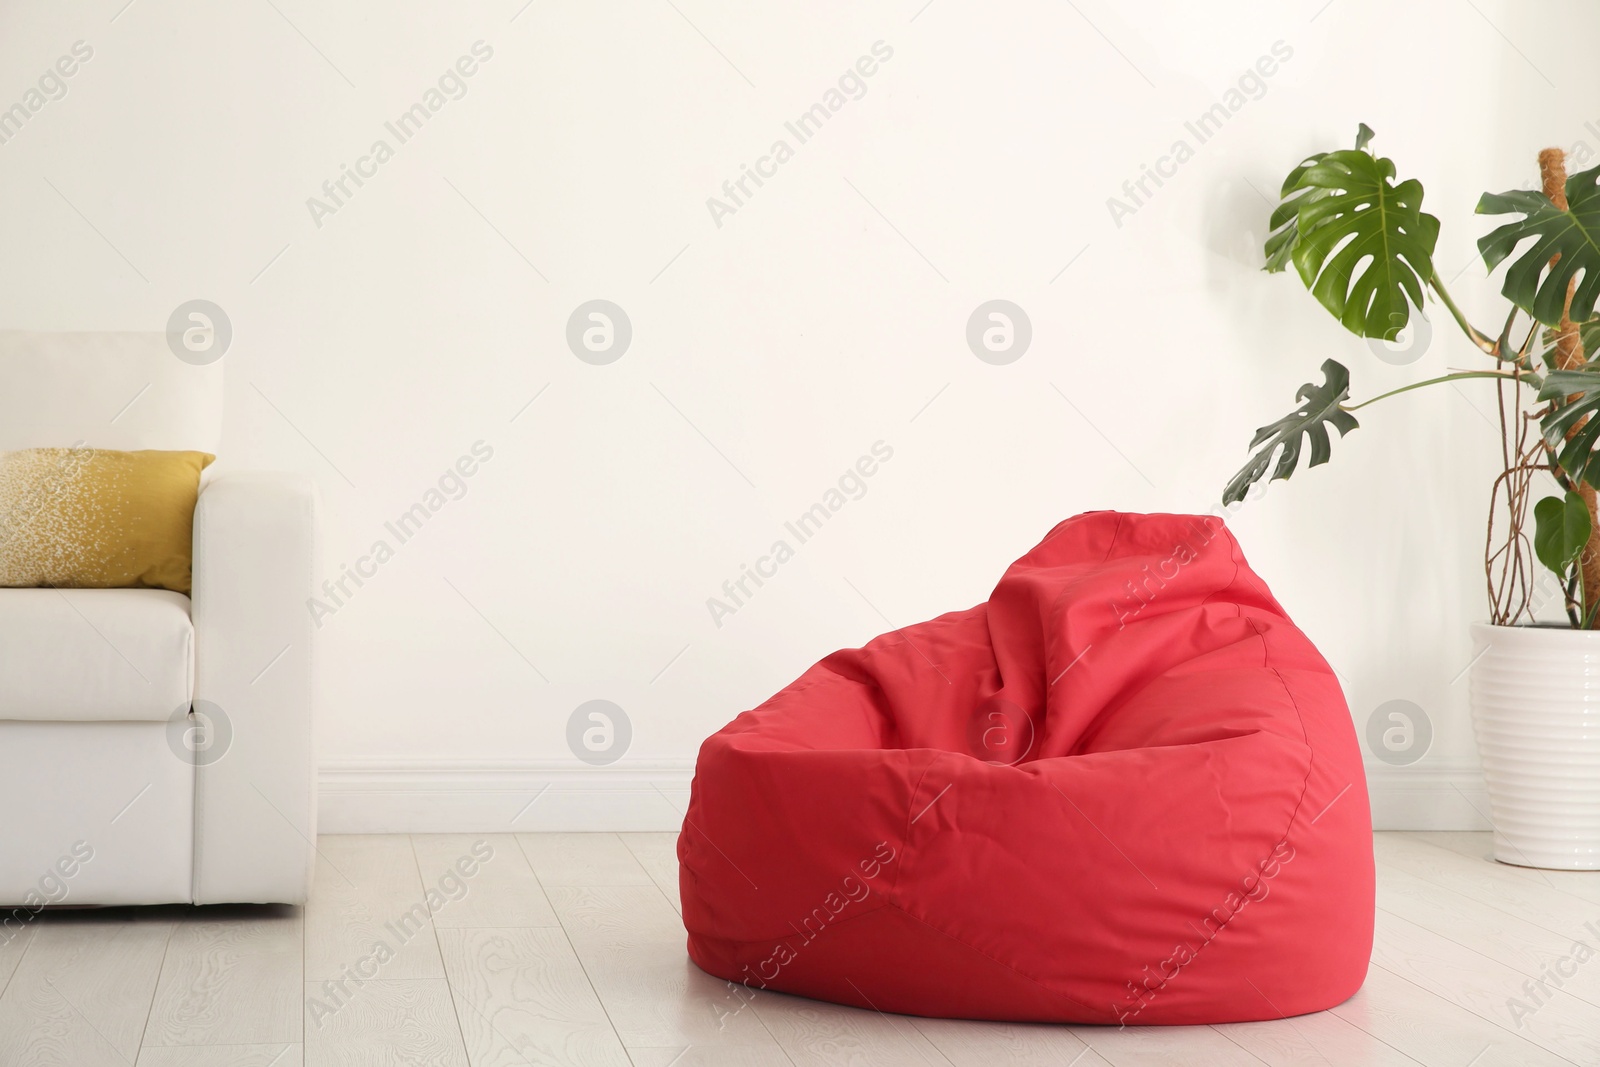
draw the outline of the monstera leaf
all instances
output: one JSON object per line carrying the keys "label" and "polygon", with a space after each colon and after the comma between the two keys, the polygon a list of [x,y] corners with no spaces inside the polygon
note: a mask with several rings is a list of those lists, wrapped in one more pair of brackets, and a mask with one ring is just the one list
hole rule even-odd
{"label": "monstera leaf", "polygon": [[[1333,195],[1334,190],[1325,187],[1301,188],[1300,182],[1306,171],[1326,158],[1327,152],[1310,155],[1288,174],[1281,186],[1280,193],[1281,204],[1273,211],[1269,221],[1269,235],[1264,246],[1266,261],[1263,269],[1270,273],[1282,272],[1290,263],[1300,235],[1299,210],[1308,203]],[[1363,122],[1359,127],[1355,146],[1356,150],[1363,150],[1374,134]]]}
{"label": "monstera leaf", "polygon": [[1600,456],[1593,451],[1600,438],[1600,418],[1590,418],[1579,428],[1578,423],[1600,410],[1600,368],[1551,371],[1545,378],[1538,400],[1551,402],[1555,405],[1540,423],[1546,444],[1553,449],[1559,449],[1558,462],[1573,480],[1600,487]]}
{"label": "monstera leaf", "polygon": [[1267,243],[1268,268],[1291,260],[1312,294],[1352,332],[1365,337],[1395,341],[1409,321],[1412,306],[1422,304],[1423,286],[1433,275],[1432,255],[1440,232],[1437,218],[1421,211],[1423,188],[1414,178],[1395,184],[1395,168],[1391,160],[1372,156],[1364,147],[1372,132],[1363,125],[1357,149],[1335,151],[1312,157],[1291,172],[1283,187],[1284,200],[1271,219],[1275,231]]}
{"label": "monstera leaf", "polygon": [[1591,533],[1591,520],[1586,503],[1577,493],[1568,492],[1562,497],[1551,496],[1540,500],[1534,509],[1536,527],[1534,546],[1537,558],[1565,581],[1568,571],[1581,554]]}
{"label": "monstera leaf", "polygon": [[1296,189],[1299,181],[1306,171],[1323,160],[1329,153],[1319,153],[1307,158],[1285,178],[1281,192],[1281,202],[1269,219],[1270,234],[1264,245],[1266,260],[1263,269],[1270,273],[1282,272],[1291,262],[1294,252],[1298,247],[1300,234],[1299,213],[1304,206],[1333,194],[1333,190],[1325,188]]}
{"label": "monstera leaf", "polygon": [[1259,448],[1244,467],[1227,483],[1222,498],[1224,505],[1243,500],[1250,487],[1264,476],[1275,452],[1281,451],[1272,479],[1287,479],[1297,468],[1302,450],[1302,438],[1309,438],[1312,447],[1308,467],[1326,463],[1332,455],[1328,427],[1333,426],[1342,436],[1359,425],[1355,417],[1340,406],[1349,395],[1349,374],[1344,366],[1331,359],[1323,363],[1324,384],[1304,383],[1295,396],[1301,405],[1291,414],[1259,429],[1250,443],[1251,450]]}
{"label": "monstera leaf", "polygon": [[[1541,192],[1520,190],[1483,195],[1476,209],[1479,214],[1522,213],[1522,220],[1505,224],[1478,240],[1483,259],[1491,270],[1510,257],[1523,242],[1530,241],[1508,269],[1501,292],[1509,299],[1547,326],[1559,323],[1565,310],[1569,284],[1580,271],[1583,275],[1573,295],[1570,316],[1575,322],[1592,318],[1600,291],[1600,166],[1569,176],[1565,186],[1568,208],[1563,211]],[[1551,257],[1559,255],[1559,260],[1551,265]]]}

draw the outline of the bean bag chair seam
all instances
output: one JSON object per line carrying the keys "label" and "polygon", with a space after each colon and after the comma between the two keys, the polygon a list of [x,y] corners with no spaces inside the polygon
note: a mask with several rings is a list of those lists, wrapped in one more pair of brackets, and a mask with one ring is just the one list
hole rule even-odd
{"label": "bean bag chair seam", "polygon": [[1310,739],[1299,703],[1280,668],[1269,663],[1268,649],[1265,636],[1257,620],[1253,617],[1245,615],[1240,607],[1240,615],[1254,630],[1263,647],[1263,666],[1270,670],[1279,683],[1296,714],[1297,722],[1301,725],[1303,743],[1308,754],[1306,774],[1302,782],[1301,792],[1283,833],[1278,843],[1286,842],[1297,821],[1309,790],[1309,782],[1316,766],[1316,753]]}
{"label": "bean bag chair seam", "polygon": [[[1108,541],[1106,551],[1100,561],[1103,565],[1109,559],[1123,526],[1124,514],[1119,512],[1114,514],[1116,521]],[[1061,530],[1076,520],[1068,519],[1056,524],[1046,535],[1043,541],[1033,550],[1036,551],[1053,541]],[[1091,512],[1077,517],[1081,518],[1097,513]]]}
{"label": "bean bag chair seam", "polygon": [[1109,540],[1106,551],[1101,560],[1102,564],[1109,560],[1112,552],[1116,546],[1118,538],[1123,528],[1123,517],[1121,513],[1117,513],[1116,522]]}
{"label": "bean bag chair seam", "polygon": [[[1311,745],[1299,704],[1280,669],[1267,663],[1265,638],[1256,620],[1252,617],[1244,615],[1241,608],[1240,617],[1250,624],[1263,644],[1264,661],[1263,666],[1270,669],[1279,682],[1296,713],[1297,719],[1300,723],[1308,755],[1308,764],[1300,795],[1288,820],[1288,824],[1275,845],[1285,844],[1296,824],[1309,791],[1309,781],[1316,764],[1315,748]],[[1195,958],[1184,966],[1186,970],[1192,969],[1206,958],[1203,952],[1196,954]],[[1274,1011],[1278,1010],[1272,1001],[1256,990]]]}
{"label": "bean bag chair seam", "polygon": [[911,839],[912,813],[926,776],[938,762],[940,755],[936,752],[928,761],[911,792],[903,831],[901,837],[902,846],[906,851],[907,855],[897,866],[892,884],[887,892],[890,897],[889,904],[893,905],[901,880],[912,857]]}
{"label": "bean bag chair seam", "polygon": [[1279,683],[1296,714],[1302,733],[1302,741],[1308,754],[1307,767],[1299,798],[1289,817],[1288,824],[1279,839],[1279,843],[1285,842],[1294,826],[1309,790],[1310,777],[1315,769],[1316,757],[1298,701],[1279,668],[1271,663],[1269,649],[1263,630],[1255,617],[1245,614],[1242,606],[1235,605],[1239,617],[1249,625],[1262,645],[1263,657],[1263,668],[1270,670]]}
{"label": "bean bag chair seam", "polygon": [[[1230,547],[1229,552],[1230,558],[1234,564],[1234,571],[1228,582],[1215,589],[1199,603],[1202,607],[1209,602],[1215,596],[1227,589],[1232,588],[1237,579],[1241,563],[1243,562],[1241,546],[1230,530],[1223,526],[1221,531],[1227,539]],[[1242,618],[1243,614],[1242,608],[1236,604],[1236,609]],[[1266,656],[1265,642],[1263,638],[1264,667]],[[1261,636],[1258,629],[1257,634]]]}
{"label": "bean bag chair seam", "polygon": [[1293,829],[1305,800],[1309,792],[1309,783],[1316,766],[1316,749],[1311,745],[1299,704],[1278,667],[1271,667],[1272,673],[1279,681],[1296,713],[1297,719],[1300,723],[1308,756],[1306,773],[1302,783],[1301,793],[1282,836],[1279,841],[1286,842],[1290,833]]}
{"label": "bean bag chair seam", "polygon": [[[1280,669],[1270,664],[1266,639],[1258,621],[1253,617],[1245,614],[1241,606],[1235,605],[1238,616],[1248,624],[1262,643],[1263,653],[1263,668],[1270,670],[1278,681],[1295,712],[1302,731],[1302,738],[1308,754],[1307,770],[1296,803],[1289,816],[1284,830],[1275,842],[1275,846],[1286,843],[1296,823],[1309,791],[1309,781],[1316,763],[1315,750],[1310,741],[1299,704]],[[1186,970],[1193,968],[1208,957],[1202,952],[1198,952],[1193,960],[1185,965]],[[1268,1005],[1276,1010],[1269,999]]]}

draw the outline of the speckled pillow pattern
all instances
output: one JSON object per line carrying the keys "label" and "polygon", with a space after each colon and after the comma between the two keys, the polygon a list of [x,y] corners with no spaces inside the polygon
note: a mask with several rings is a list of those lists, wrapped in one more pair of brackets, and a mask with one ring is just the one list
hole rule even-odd
{"label": "speckled pillow pattern", "polygon": [[84,448],[44,448],[0,453],[0,586],[88,588],[147,587],[190,593],[193,519],[202,471],[216,458],[208,453],[185,451],[118,451]]}

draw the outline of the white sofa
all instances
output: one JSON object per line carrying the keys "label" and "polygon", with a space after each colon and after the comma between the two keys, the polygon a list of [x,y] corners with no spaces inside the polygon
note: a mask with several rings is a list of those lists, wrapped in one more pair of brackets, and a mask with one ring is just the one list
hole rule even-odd
{"label": "white sofa", "polygon": [[[195,517],[193,597],[157,590],[0,589],[0,940],[6,940],[40,903],[89,905],[303,901],[313,872],[315,825],[313,626],[306,604],[314,585],[316,508],[311,481],[291,474],[229,473],[204,480]],[[164,333],[0,333],[0,451],[32,447],[218,450],[221,435],[222,363],[194,366],[170,352]],[[0,500],[0,536],[5,536],[4,500]]]}

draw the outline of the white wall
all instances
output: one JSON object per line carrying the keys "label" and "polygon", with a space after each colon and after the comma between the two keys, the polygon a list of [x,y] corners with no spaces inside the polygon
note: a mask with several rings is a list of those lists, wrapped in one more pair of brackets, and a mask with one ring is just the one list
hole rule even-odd
{"label": "white wall", "polygon": [[[329,577],[356,560],[478,440],[494,457],[322,630],[327,828],[413,828],[508,819],[545,781],[559,784],[515,825],[669,824],[699,740],[834,649],[984,597],[1005,566],[1061,518],[1086,509],[1205,510],[1241,462],[1252,428],[1282,414],[1325,357],[1348,363],[1360,396],[1476,359],[1435,307],[1435,343],[1413,366],[1388,367],[1329,318],[1292,278],[1258,271],[1270,196],[1303,152],[1346,144],[1364,119],[1445,223],[1438,258],[1484,326],[1498,325],[1495,285],[1468,263],[1486,223],[1470,215],[1479,191],[1529,183],[1544,144],[1600,146],[1600,105],[1585,44],[1600,26],[1580,5],[1434,2],[1014,3],[729,4],[703,0],[312,4],[301,0],[109,0],[0,10],[0,106],[9,106],[80,39],[94,55],[0,152],[0,326],[159,329],[183,300],[213,299],[233,321],[225,466],[294,468],[314,475],[325,494]],[[1465,708],[1466,622],[1483,616],[1482,527],[1495,446],[1488,391],[1463,387],[1371,409],[1330,466],[1277,485],[1233,523],[1256,567],[1342,675],[1358,726],[1387,699],[1423,707],[1437,736],[1422,763],[1373,775],[1385,811],[1420,825],[1474,825],[1474,750]],[[894,458],[736,614],[715,625],[705,603],[881,439]],[[777,138],[879,40],[894,50],[866,86],[720,227],[705,203]],[[314,221],[306,201],[356,159],[477,40],[494,55],[337,213]],[[1280,40],[1293,56],[1145,205],[1116,225],[1106,204]],[[567,716],[594,697],[622,705],[635,733],[623,762],[594,773],[568,753]],[[1007,367],[980,362],[963,339],[972,309],[992,297],[1016,301],[1032,319],[1032,348]],[[563,340],[568,314],[594,297],[615,301],[632,318],[632,347],[606,367],[580,362]]]}

